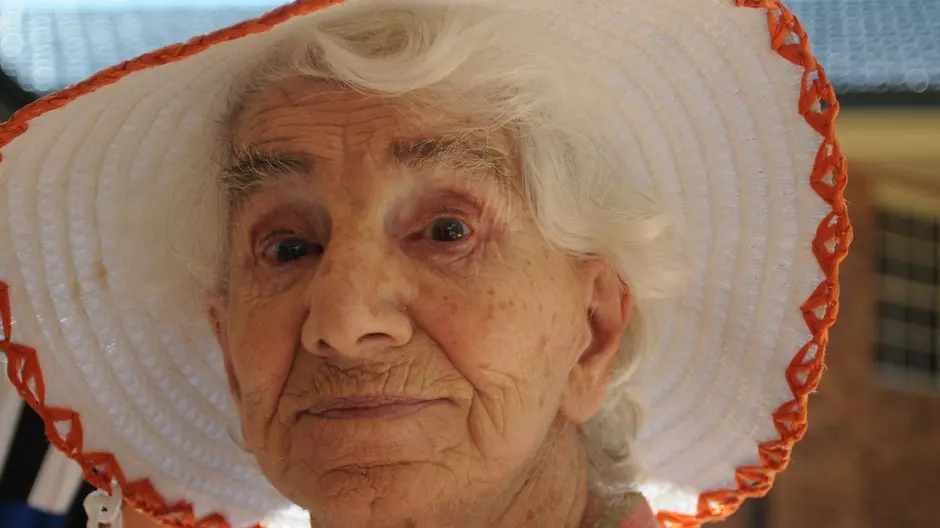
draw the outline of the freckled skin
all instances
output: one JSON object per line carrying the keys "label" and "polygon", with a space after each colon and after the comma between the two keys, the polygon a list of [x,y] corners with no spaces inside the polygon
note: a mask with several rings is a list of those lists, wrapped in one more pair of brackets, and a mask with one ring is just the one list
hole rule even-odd
{"label": "freckled skin", "polygon": [[[276,83],[249,100],[234,126],[234,146],[317,157],[319,164],[312,173],[277,179],[247,199],[233,218],[228,297],[209,299],[209,312],[225,356],[233,396],[239,407],[246,441],[269,480],[287,497],[311,511],[313,527],[378,527],[579,526],[586,501],[585,462],[576,427],[596,411],[606,390],[606,376],[626,319],[621,293],[613,296],[610,322],[587,316],[600,288],[619,289],[595,260],[574,265],[545,242],[517,198],[485,174],[445,167],[405,167],[389,162],[388,143],[399,138],[433,137],[443,125],[431,130],[405,118],[392,100],[366,96],[322,82],[291,79]],[[334,420],[306,412],[326,399],[362,395],[400,395],[439,400],[438,404],[394,420]],[[270,246],[286,236],[324,247],[324,253],[283,264],[271,258]],[[435,242],[422,234],[439,217],[457,218],[470,228],[470,235],[457,242]],[[490,132],[486,141],[503,152],[514,152],[507,132]]]}

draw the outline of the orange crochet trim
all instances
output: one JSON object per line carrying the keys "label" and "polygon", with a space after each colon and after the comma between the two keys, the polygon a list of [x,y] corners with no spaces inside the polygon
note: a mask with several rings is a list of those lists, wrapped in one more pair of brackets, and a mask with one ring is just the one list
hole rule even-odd
{"label": "orange crochet trim", "polygon": [[[799,350],[787,369],[786,376],[794,398],[777,409],[772,417],[780,438],[759,445],[761,466],[741,467],[736,470],[737,488],[702,493],[695,516],[661,511],[657,516],[659,522],[666,528],[694,528],[705,522],[723,519],[738,509],[745,498],[763,496],[770,490],[775,474],[787,466],[792,445],[801,439],[806,429],[808,395],[815,390],[822,374],[829,327],[835,322],[838,310],[839,264],[844,258],[853,236],[843,195],[847,177],[845,161],[834,133],[834,122],[839,106],[825,72],[812,55],[806,34],[796,17],[778,0],[735,0],[737,6],[766,9],[771,45],[780,55],[805,70],[798,111],[823,138],[810,179],[811,186],[834,210],[819,224],[813,246],[813,251],[826,277],[801,308],[813,339]],[[13,341],[10,334],[12,319],[8,285],[0,281],[0,320],[3,332],[0,336],[0,349],[8,358],[8,376],[24,400],[43,418],[50,443],[80,464],[85,479],[97,488],[112,492],[112,481],[119,485],[128,504],[169,526],[180,528],[231,528],[221,515],[213,514],[197,519],[189,502],[168,503],[147,480],[128,481],[114,455],[106,452],[84,452],[80,415],[71,409],[47,406],[42,372],[34,349]],[[133,72],[175,62],[199,53],[216,44],[265,31],[295,16],[305,15],[343,0],[300,0],[254,19],[186,42],[161,49],[107,69],[76,85],[41,99],[17,112],[0,130],[0,148],[25,132],[32,119],[118,80]]]}
{"label": "orange crochet trim", "polygon": [[813,338],[800,349],[788,366],[786,377],[794,399],[780,406],[773,414],[774,425],[781,438],[759,444],[760,466],[739,467],[736,471],[736,489],[715,490],[700,494],[695,516],[660,511],[657,517],[660,523],[666,528],[695,528],[706,522],[724,519],[736,511],[745,499],[765,496],[771,488],[776,474],[787,467],[793,445],[802,438],[807,428],[807,398],[817,387],[823,372],[828,330],[837,319],[839,290],[839,265],[846,256],[853,234],[843,194],[847,181],[846,163],[835,135],[834,121],[839,111],[839,104],[824,70],[811,52],[809,39],[798,19],[778,0],[735,0],[738,7],[766,9],[770,41],[773,50],[792,63],[805,69],[798,108],[808,124],[823,137],[809,181],[813,188],[833,209],[818,226],[813,245],[813,251],[825,275],[825,279],[801,307],[805,321]]}

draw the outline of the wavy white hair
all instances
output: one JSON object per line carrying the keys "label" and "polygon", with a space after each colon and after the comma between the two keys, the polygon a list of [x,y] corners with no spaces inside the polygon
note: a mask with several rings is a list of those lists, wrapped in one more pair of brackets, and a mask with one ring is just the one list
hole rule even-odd
{"label": "wavy white hair", "polygon": [[[581,429],[591,464],[590,481],[595,492],[615,494],[635,489],[640,472],[631,448],[642,419],[642,407],[631,390],[630,379],[643,355],[657,346],[655,301],[676,292],[682,271],[675,252],[667,215],[650,196],[637,190],[650,187],[622,169],[615,138],[601,128],[616,102],[601,81],[579,64],[584,60],[545,31],[516,17],[479,8],[408,8],[345,12],[321,18],[299,38],[272,53],[272,59],[234,88],[225,123],[229,131],[244,102],[273,81],[297,76],[335,81],[368,93],[402,97],[424,119],[429,109],[474,123],[473,128],[509,128],[516,138],[522,164],[524,195],[547,241],[571,257],[602,256],[615,268],[633,296],[634,306],[604,409]],[[233,188],[222,193],[231,197]]]}

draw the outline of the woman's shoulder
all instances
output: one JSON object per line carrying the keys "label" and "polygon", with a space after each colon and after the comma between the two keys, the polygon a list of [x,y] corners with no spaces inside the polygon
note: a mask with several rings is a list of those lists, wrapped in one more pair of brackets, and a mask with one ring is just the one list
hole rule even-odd
{"label": "woman's shoulder", "polygon": [[601,521],[596,524],[591,528],[658,528],[659,526],[654,513],[646,499],[639,493],[633,493],[623,497],[614,504],[607,507]]}
{"label": "woman's shoulder", "polygon": [[623,518],[617,528],[658,528],[659,525],[653,512],[646,500],[642,500]]}

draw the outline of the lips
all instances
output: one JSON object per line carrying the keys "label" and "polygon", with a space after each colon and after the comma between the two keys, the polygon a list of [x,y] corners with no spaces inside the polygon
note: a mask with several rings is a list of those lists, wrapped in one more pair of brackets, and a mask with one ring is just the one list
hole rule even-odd
{"label": "lips", "polygon": [[408,415],[443,401],[439,399],[422,399],[404,396],[385,396],[367,397],[353,397],[332,399],[315,406],[308,411],[309,413],[323,418],[340,419],[388,419],[397,418]]}

